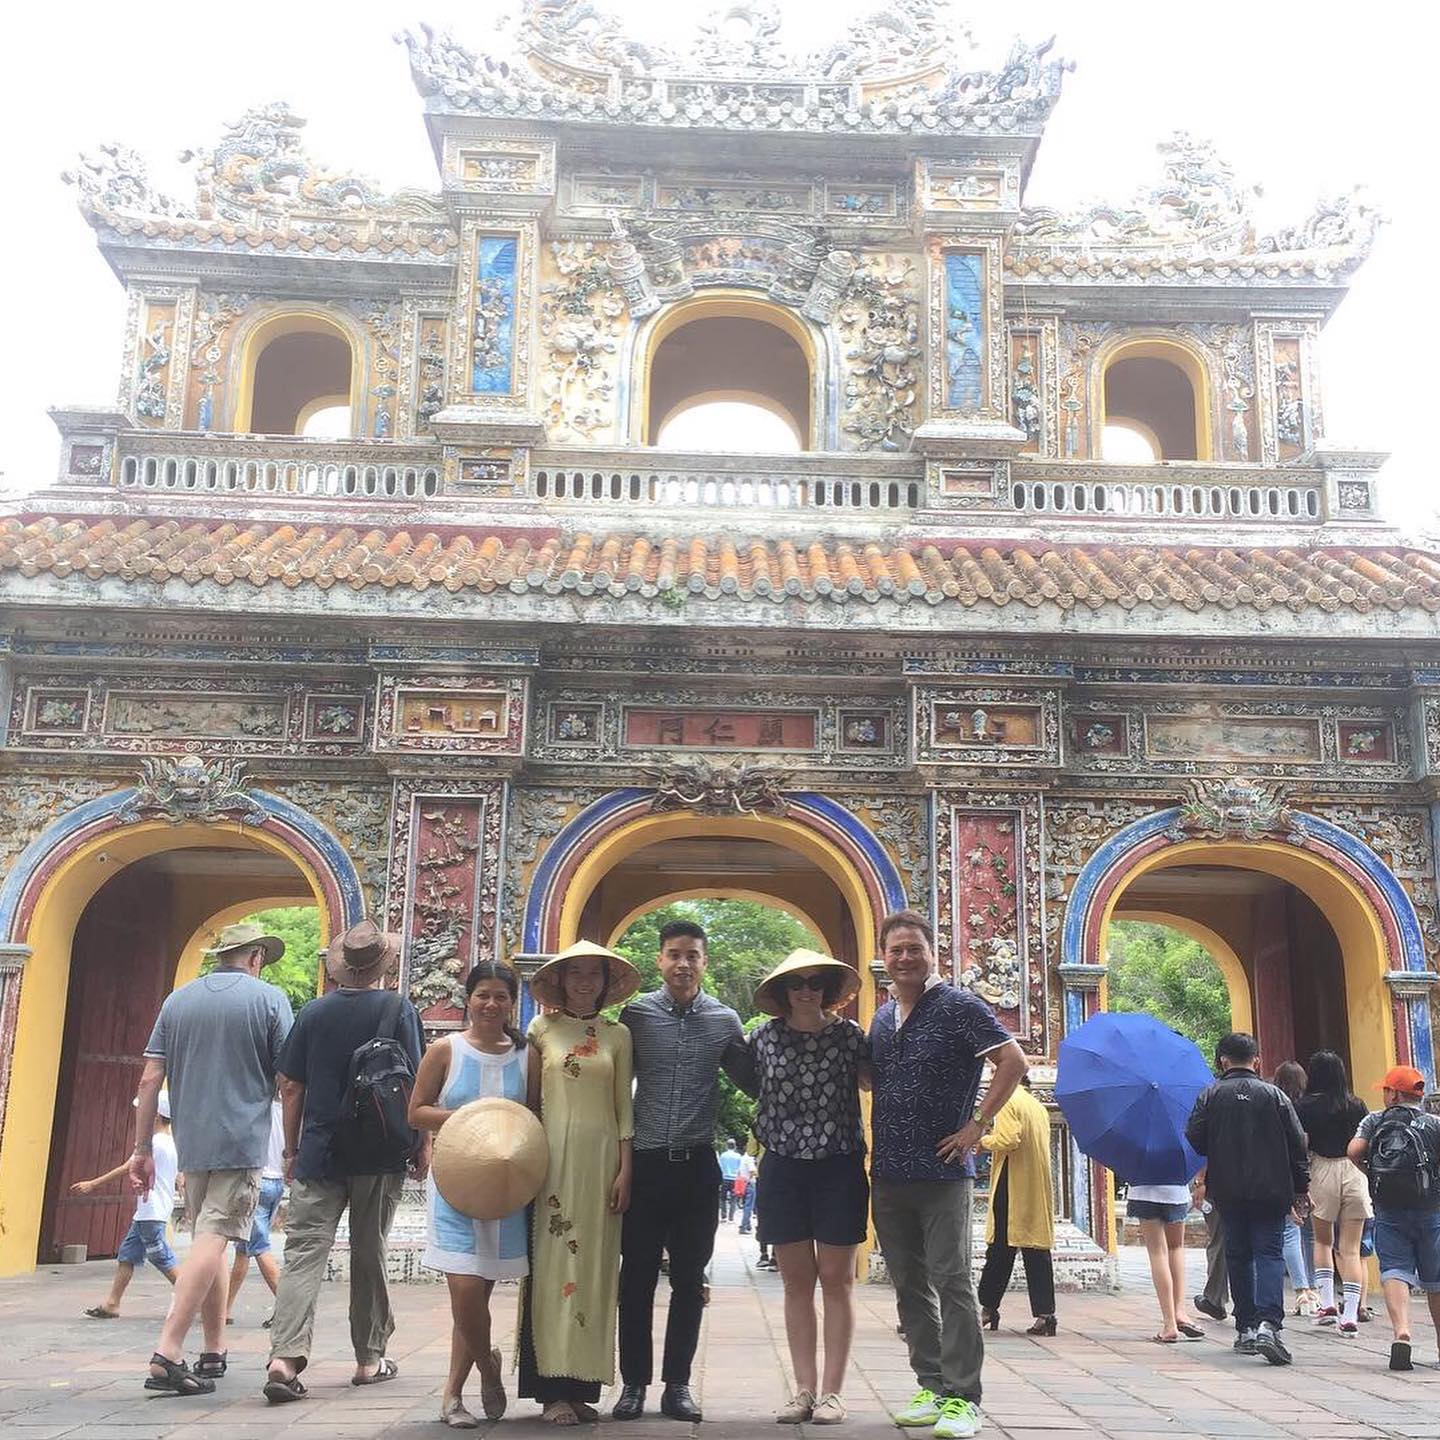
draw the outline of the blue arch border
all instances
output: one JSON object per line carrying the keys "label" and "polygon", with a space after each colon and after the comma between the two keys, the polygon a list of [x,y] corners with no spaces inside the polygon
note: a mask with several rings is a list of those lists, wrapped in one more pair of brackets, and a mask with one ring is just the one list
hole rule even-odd
{"label": "blue arch border", "polygon": [[[1411,971],[1427,970],[1422,931],[1412,900],[1390,868],[1368,844],[1333,823],[1311,813],[1297,815],[1297,829],[1335,848],[1359,867],[1378,889],[1395,921],[1403,952],[1401,969]],[[1178,806],[1146,816],[1116,832],[1101,845],[1080,872],[1066,907],[1062,930],[1062,964],[1081,963],[1083,937],[1088,913],[1104,877],[1127,851],[1179,825],[1183,813]]]}
{"label": "blue arch border", "polygon": [[[533,873],[526,900],[522,930],[524,952],[535,953],[539,948],[546,901],[554,878],[586,834],[613,815],[655,792],[642,787],[630,787],[609,793],[578,814],[556,834]],[[902,909],[907,903],[904,883],[893,861],[873,833],[853,814],[833,800],[814,792],[800,792],[787,796],[792,810],[809,813],[837,828],[864,857],[878,883],[886,909]]]}
{"label": "blue arch border", "polygon": [[[114,791],[78,805],[55,820],[21,852],[0,885],[0,937],[12,937],[20,901],[36,870],[52,852],[92,824],[115,816],[139,794],[134,787]],[[310,843],[329,869],[345,913],[333,919],[339,928],[347,928],[365,916],[364,892],[357,869],[338,838],[314,817],[285,798],[260,790],[246,792],[259,810],[290,827]]]}

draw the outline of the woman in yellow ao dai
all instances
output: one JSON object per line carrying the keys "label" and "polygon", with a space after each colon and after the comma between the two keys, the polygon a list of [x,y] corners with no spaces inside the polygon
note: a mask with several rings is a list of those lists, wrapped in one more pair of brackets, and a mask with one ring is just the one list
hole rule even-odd
{"label": "woman in yellow ao dai", "polygon": [[550,1162],[546,1180],[534,1204],[531,1275],[527,1285],[521,1334],[520,1394],[541,1401],[547,1422],[568,1425],[597,1418],[593,1406],[603,1386],[613,1383],[622,1215],[629,1201],[632,1124],[632,1041],[628,1029],[597,1014],[601,1006],[621,998],[618,969],[634,974],[622,957],[607,959],[597,946],[576,946],[583,954],[550,962],[532,977],[532,993],[543,1003],[563,1001],[562,1009],[535,1018],[527,1033],[541,1060],[541,1117],[549,1144]]}

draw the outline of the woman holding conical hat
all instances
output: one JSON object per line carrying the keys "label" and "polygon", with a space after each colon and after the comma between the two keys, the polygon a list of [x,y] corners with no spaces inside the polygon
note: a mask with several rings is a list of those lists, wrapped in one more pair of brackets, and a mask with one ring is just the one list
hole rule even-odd
{"label": "woman holding conical hat", "polygon": [[[782,1423],[833,1424],[847,1417],[841,1395],[854,1328],[853,1285],[856,1249],[866,1236],[869,1198],[859,1091],[869,1085],[869,1042],[861,1027],[835,1013],[859,991],[860,977],[852,967],[813,950],[796,950],[756,988],[756,1007],[775,1017],[751,1033],[750,1050],[759,1094],[754,1129],[765,1149],[764,1184],[757,1197],[761,1220],[784,1280],[786,1328],[797,1392],[776,1417]],[[817,1370],[817,1325],[814,1296],[817,1279],[824,1297],[824,1374]]]}
{"label": "woman holding conical hat", "polygon": [[[494,1219],[476,1219],[454,1206],[440,1193],[433,1170],[427,1181],[428,1241],[421,1263],[445,1273],[454,1321],[450,1362],[439,1419],[453,1428],[477,1428],[481,1422],[463,1404],[462,1388],[472,1366],[480,1372],[482,1409],[489,1420],[503,1416],[508,1401],[503,1386],[500,1350],[491,1344],[489,1298],[495,1281],[521,1278],[528,1272],[527,1196],[514,1194],[500,1204],[509,1211]],[[483,961],[473,966],[465,985],[466,1029],[439,1038],[426,1052],[416,1076],[408,1118],[418,1128],[439,1131],[450,1116],[472,1101],[494,1097],[534,1107],[539,1078],[537,1059],[511,1021],[520,983],[512,967],[499,962]],[[502,1192],[509,1181],[505,1167],[472,1167],[485,1170]],[[467,1209],[496,1215],[497,1205],[471,1205]]]}
{"label": "woman holding conical hat", "polygon": [[533,1211],[531,1272],[522,1303],[519,1393],[543,1404],[542,1419],[561,1426],[592,1422],[602,1387],[613,1383],[622,1215],[629,1203],[633,1126],[631,1033],[598,1012],[628,998],[639,987],[639,973],[622,955],[581,940],[541,966],[530,979],[531,996],[548,1011],[532,1021],[527,1036],[540,1064],[540,1113],[549,1146],[550,1166]]}

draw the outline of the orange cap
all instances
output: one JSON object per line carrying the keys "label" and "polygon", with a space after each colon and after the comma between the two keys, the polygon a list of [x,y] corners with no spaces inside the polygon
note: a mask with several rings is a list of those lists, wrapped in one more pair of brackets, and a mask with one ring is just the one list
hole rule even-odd
{"label": "orange cap", "polygon": [[1422,1097],[1425,1093],[1425,1081],[1421,1072],[1411,1066],[1395,1066],[1388,1071],[1379,1088],[1392,1090],[1398,1093]]}

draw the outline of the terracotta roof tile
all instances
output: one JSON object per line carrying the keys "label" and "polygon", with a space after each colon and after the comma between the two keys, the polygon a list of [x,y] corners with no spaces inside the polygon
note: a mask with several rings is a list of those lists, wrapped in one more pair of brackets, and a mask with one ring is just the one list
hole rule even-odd
{"label": "terracotta roof tile", "polygon": [[1353,610],[1440,610],[1440,555],[1391,548],[1259,549],[1052,545],[1027,542],[886,544],[735,536],[646,536],[623,532],[545,537],[446,529],[426,531],[140,519],[125,521],[38,516],[0,520],[0,572],[158,583],[333,586],[493,591],[653,595],[669,591],[780,603],[792,598],[833,603],[872,603],[884,597],[966,606],[1152,607]]}

